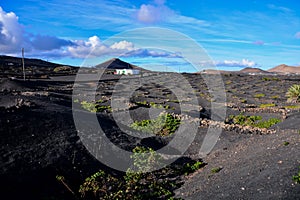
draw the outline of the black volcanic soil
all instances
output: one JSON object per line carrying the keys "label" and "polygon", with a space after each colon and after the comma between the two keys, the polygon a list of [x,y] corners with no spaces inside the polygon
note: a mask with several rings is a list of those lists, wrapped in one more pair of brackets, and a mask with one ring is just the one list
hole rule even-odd
{"label": "black volcanic soil", "polygon": [[[176,196],[188,199],[300,199],[300,185],[293,182],[292,177],[298,172],[300,164],[300,127],[299,110],[289,106],[286,102],[285,93],[290,86],[300,82],[300,76],[253,76],[242,74],[227,74],[222,77],[224,82],[227,98],[227,115],[243,112],[261,115],[265,118],[274,117],[282,118],[284,121],[272,127],[277,132],[270,134],[242,134],[237,131],[223,131],[213,151],[207,156],[202,158],[207,165],[198,171],[184,178],[185,182],[183,186],[175,191]],[[56,175],[63,175],[72,189],[78,192],[78,186],[88,176],[100,169],[104,169],[116,174],[120,173],[103,165],[89,153],[81,141],[74,124],[72,112],[72,91],[74,77],[70,77],[45,80],[18,81],[1,78],[0,83],[0,115],[1,152],[0,189],[3,199],[58,199],[74,199],[73,195],[56,179]],[[144,82],[139,89],[134,92],[131,101],[140,102],[146,101],[169,106],[167,111],[180,114],[179,105],[176,98],[170,90],[159,86],[159,82],[153,84]],[[111,113],[102,112],[96,115],[104,130],[110,133],[109,138],[123,148],[129,150],[139,144],[146,144],[157,149],[162,145],[166,145],[157,139],[147,141],[127,136],[120,130],[114,122]],[[193,87],[200,106],[204,108],[199,114],[201,118],[210,118],[210,102],[215,100],[209,93],[205,83],[199,74],[184,74],[186,78]],[[114,93],[114,87],[120,76],[111,76],[98,83],[97,98],[103,100],[103,105],[110,105],[110,96]],[[131,117],[135,119],[149,118],[151,114],[155,114],[155,110],[151,110],[148,105],[140,104],[131,108]],[[185,155],[195,158],[208,127],[199,127],[197,136]],[[260,104],[275,104],[273,108],[259,109]],[[220,167],[221,171],[213,174],[210,169]],[[130,76],[128,80],[140,81],[140,77]],[[256,97],[255,94],[263,94],[264,97]],[[78,94],[74,99],[84,98]],[[216,75],[208,75],[212,80]],[[83,83],[92,87],[93,83]],[[154,82],[157,77],[153,76]]]}

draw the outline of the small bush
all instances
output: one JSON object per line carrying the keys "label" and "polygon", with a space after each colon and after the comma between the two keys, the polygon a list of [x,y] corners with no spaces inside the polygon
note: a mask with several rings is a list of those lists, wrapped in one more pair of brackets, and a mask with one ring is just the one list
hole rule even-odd
{"label": "small bush", "polygon": [[299,102],[300,98],[300,85],[295,84],[289,88],[286,94],[287,100],[287,102],[295,103]]}
{"label": "small bush", "polygon": [[182,171],[183,174],[186,175],[190,174],[196,171],[204,166],[204,163],[200,161],[196,161],[195,163],[191,164],[192,163],[187,163],[183,166]]}
{"label": "small bush", "polygon": [[277,105],[273,103],[269,103],[271,104],[262,104],[258,107],[263,108],[274,107]]}
{"label": "small bush", "polygon": [[280,81],[280,79],[275,77],[270,78],[272,77],[263,77],[262,80],[265,81]]}
{"label": "small bush", "polygon": [[81,104],[82,108],[86,110],[94,113],[98,112],[102,112],[106,110],[106,111],[110,111],[111,113],[111,107],[109,106],[100,105],[96,103],[84,101],[83,101],[79,104]]}
{"label": "small bush", "polygon": [[283,107],[286,109],[300,109],[300,105],[289,105],[287,106]]}
{"label": "small bush", "polygon": [[229,80],[225,82],[226,85],[230,85],[232,82],[233,81]]}
{"label": "small bush", "polygon": [[229,122],[230,123],[237,124],[245,126],[249,126],[261,128],[269,128],[274,125],[280,122],[281,122],[281,120],[276,118],[271,118],[267,120],[263,121],[261,116],[249,116],[241,114],[235,116],[234,115],[230,115],[228,120]]}
{"label": "small bush", "polygon": [[[85,179],[84,183],[80,185],[79,192],[84,199],[102,199],[106,200],[115,199],[129,200],[134,199],[134,200],[153,199],[171,199],[175,200],[173,190],[175,190],[182,182],[179,177],[193,172],[204,166],[203,162],[197,161],[195,162],[188,162],[183,165],[179,165],[172,167],[166,167],[160,170],[142,173],[141,171],[135,172],[130,169],[127,170],[125,175],[118,178],[107,173],[102,170]],[[141,167],[142,170],[146,164],[146,166],[151,165],[157,156],[156,152],[150,148],[140,147],[136,147],[133,151],[134,166]],[[144,153],[150,153],[151,157],[144,157]],[[166,171],[172,178],[171,180],[166,177]]]}
{"label": "small bush", "polygon": [[95,113],[97,112],[96,104],[94,103],[89,102],[85,101],[82,101],[81,104],[82,108],[88,111]]}
{"label": "small bush", "polygon": [[240,102],[243,103],[247,103],[247,100],[245,99],[241,99]]}
{"label": "small bush", "polygon": [[147,102],[148,101],[142,101],[140,102],[135,102],[136,105],[141,106],[149,106]]}
{"label": "small bush", "polygon": [[161,104],[157,104],[153,102],[150,102],[150,106],[154,108],[161,109],[166,108],[167,109],[171,106],[168,105],[164,106]]}
{"label": "small bush", "polygon": [[274,125],[280,122],[281,122],[281,120],[276,118],[270,118],[270,119],[265,121],[261,121],[257,123],[256,122],[253,126],[255,127],[262,128],[269,128]]}
{"label": "small bush", "polygon": [[284,146],[288,146],[290,143],[287,141],[286,140],[283,144]]}
{"label": "small bush", "polygon": [[229,118],[230,121],[235,124],[244,125],[253,125],[257,120],[261,120],[263,118],[260,116],[248,116],[241,114],[235,116],[234,115],[230,115]]}
{"label": "small bush", "polygon": [[265,97],[265,94],[261,93],[257,93],[259,94],[255,94],[254,97],[256,98],[260,98]]}
{"label": "small bush", "polygon": [[211,169],[211,173],[215,174],[216,173],[220,172],[223,168],[221,167],[216,167]]}
{"label": "small bush", "polygon": [[155,167],[156,165],[157,162],[158,164],[161,160],[161,157],[151,148],[147,148],[138,146],[133,149],[133,155],[130,157],[133,159],[134,165],[137,169],[139,171],[148,171]]}
{"label": "small bush", "polygon": [[180,119],[177,118],[168,113],[167,114],[163,113],[165,114],[160,114],[156,119],[148,120],[134,121],[136,122],[132,123],[130,127],[136,130],[141,131],[147,133],[164,136],[170,135],[174,133],[179,126],[180,124]]}
{"label": "small bush", "polygon": [[271,99],[279,99],[279,95],[273,95],[275,96],[271,96]]}
{"label": "small bush", "polygon": [[[295,183],[300,184],[300,171],[299,169],[298,174],[293,176],[293,181],[294,179]],[[300,168],[300,167],[299,166],[299,168]]]}

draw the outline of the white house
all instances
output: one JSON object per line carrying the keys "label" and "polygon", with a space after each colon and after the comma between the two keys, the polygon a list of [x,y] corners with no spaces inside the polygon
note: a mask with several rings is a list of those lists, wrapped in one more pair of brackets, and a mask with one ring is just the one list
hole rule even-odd
{"label": "white house", "polygon": [[115,74],[122,75],[136,75],[140,73],[140,70],[134,69],[116,69],[115,72]]}

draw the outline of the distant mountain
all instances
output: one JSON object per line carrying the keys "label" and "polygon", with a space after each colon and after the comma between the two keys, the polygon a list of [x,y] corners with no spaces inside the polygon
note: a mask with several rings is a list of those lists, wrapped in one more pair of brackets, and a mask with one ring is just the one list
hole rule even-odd
{"label": "distant mountain", "polygon": [[111,69],[136,69],[145,71],[149,71],[142,68],[132,64],[126,62],[121,60],[118,58],[113,58],[111,59],[106,61],[102,63],[95,66],[96,68]]}
{"label": "distant mountain", "polygon": [[265,74],[270,73],[270,72],[263,70],[259,68],[245,67],[247,68],[245,68],[241,70],[240,71],[240,72],[245,73],[250,73],[261,74]]}
{"label": "distant mountain", "polygon": [[266,71],[271,72],[272,72],[284,74],[295,73],[299,73],[300,75],[300,66],[289,66],[284,64],[280,64],[282,65],[279,65],[275,67],[268,70]]}

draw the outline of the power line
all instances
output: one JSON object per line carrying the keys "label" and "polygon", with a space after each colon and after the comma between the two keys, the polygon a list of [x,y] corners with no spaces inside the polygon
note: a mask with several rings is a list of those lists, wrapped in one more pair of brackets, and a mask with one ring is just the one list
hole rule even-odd
{"label": "power line", "polygon": [[23,68],[22,66],[23,70],[23,79],[25,82],[25,69],[24,56],[24,48],[22,48],[22,64]]}

